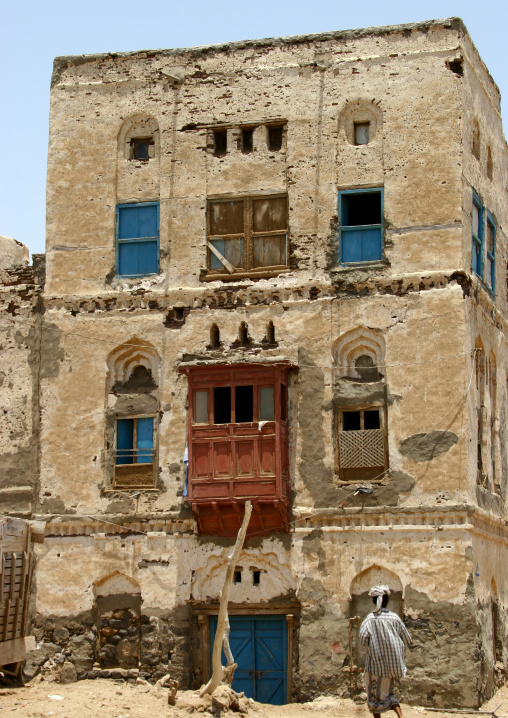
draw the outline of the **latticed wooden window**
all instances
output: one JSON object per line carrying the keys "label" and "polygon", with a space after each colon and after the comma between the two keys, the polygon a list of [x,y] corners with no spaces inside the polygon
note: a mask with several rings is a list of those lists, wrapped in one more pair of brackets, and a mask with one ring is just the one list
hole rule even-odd
{"label": "latticed wooden window", "polygon": [[365,410],[351,411],[342,411],[340,416],[338,438],[339,462],[339,472],[341,480],[372,480],[376,478],[380,478],[386,465],[385,434],[382,424],[382,410],[378,408],[370,408]]}
{"label": "latticed wooden window", "polygon": [[234,277],[280,271],[287,268],[287,195],[264,196],[209,200],[208,205],[207,222],[208,274],[213,276],[217,274]]}

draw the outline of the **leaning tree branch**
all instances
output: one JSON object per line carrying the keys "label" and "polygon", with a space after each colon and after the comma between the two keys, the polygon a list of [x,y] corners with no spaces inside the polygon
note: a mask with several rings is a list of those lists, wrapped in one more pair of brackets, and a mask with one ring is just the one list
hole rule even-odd
{"label": "leaning tree branch", "polygon": [[[228,637],[226,641],[226,653],[228,660],[228,669],[223,669],[221,662],[221,651],[226,633],[226,625],[229,630],[229,621],[227,612],[229,597],[229,593],[233,578],[235,568],[244,543],[245,537],[252,511],[252,505],[250,501],[246,501],[244,518],[235,543],[234,549],[228,558],[226,574],[223,588],[220,595],[220,604],[217,625],[212,654],[212,675],[209,681],[200,691],[200,696],[213,692],[222,682],[225,675],[231,680],[227,682],[232,682],[233,665],[232,656],[229,646]],[[230,631],[227,630],[227,637]]]}

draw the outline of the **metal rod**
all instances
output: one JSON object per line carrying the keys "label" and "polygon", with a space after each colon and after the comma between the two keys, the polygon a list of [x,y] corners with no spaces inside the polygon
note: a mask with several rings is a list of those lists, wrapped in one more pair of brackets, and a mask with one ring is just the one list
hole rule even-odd
{"label": "metal rod", "polygon": [[422,707],[424,711],[429,711],[445,713],[450,713],[473,714],[481,714],[495,716],[497,710],[501,707],[502,703],[501,702],[494,710],[490,711],[481,710],[477,709],[448,709],[442,708]]}

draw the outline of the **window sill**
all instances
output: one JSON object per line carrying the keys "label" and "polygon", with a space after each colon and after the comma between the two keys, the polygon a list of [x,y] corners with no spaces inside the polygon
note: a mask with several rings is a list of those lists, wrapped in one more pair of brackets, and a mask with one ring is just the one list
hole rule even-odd
{"label": "window sill", "polygon": [[141,279],[147,277],[154,277],[159,275],[159,271],[156,272],[143,274],[125,275],[117,274],[115,278],[118,280],[139,279]]}
{"label": "window sill", "polygon": [[374,261],[364,262],[345,264],[340,264],[336,267],[330,270],[331,273],[334,274],[346,273],[352,271],[366,269],[364,270],[375,269],[383,269],[389,266],[389,262],[385,260],[376,260]]}
{"label": "window sill", "polygon": [[270,278],[275,277],[281,274],[291,272],[290,268],[285,265],[278,267],[274,267],[235,271],[234,273],[230,274],[226,272],[210,271],[204,270],[200,277],[200,281],[206,282],[209,281],[235,281],[241,279],[249,279]]}
{"label": "window sill", "polygon": [[[344,480],[335,475],[335,483],[340,486],[346,486],[368,484],[375,484],[377,485],[382,484],[386,477],[384,476],[378,479],[356,479]],[[385,469],[382,473],[386,474],[387,470]]]}
{"label": "window sill", "polygon": [[120,492],[153,493],[161,493],[161,489],[153,487],[139,486],[131,486],[127,487],[123,487],[103,489],[101,492],[101,495],[116,493]]}

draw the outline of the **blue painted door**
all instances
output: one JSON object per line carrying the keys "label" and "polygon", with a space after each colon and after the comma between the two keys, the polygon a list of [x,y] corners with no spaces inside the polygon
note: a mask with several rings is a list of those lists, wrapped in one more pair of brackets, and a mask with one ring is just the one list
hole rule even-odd
{"label": "blue painted door", "polygon": [[[234,674],[233,689],[238,692],[244,692],[246,696],[263,703],[281,705],[286,703],[287,668],[287,644],[286,621],[284,616],[230,616],[230,645],[234,660],[239,665]],[[213,647],[218,617],[213,616],[211,620],[211,652]],[[222,653],[222,663],[226,665],[225,653]]]}

